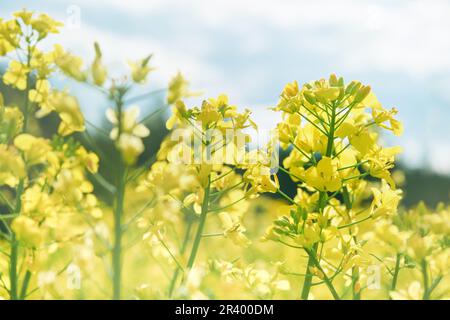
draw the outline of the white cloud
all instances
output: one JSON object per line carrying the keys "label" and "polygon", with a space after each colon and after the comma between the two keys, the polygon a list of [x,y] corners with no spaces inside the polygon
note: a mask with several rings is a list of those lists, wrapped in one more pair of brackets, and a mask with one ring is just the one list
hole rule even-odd
{"label": "white cloud", "polygon": [[[323,0],[311,1],[289,0],[195,0],[188,1],[174,0],[67,0],[52,0],[54,5],[44,9],[64,20],[68,17],[63,6],[76,5],[81,8],[82,30],[67,30],[57,39],[83,56],[92,56],[92,41],[100,40],[106,58],[111,65],[123,67],[124,58],[140,58],[154,51],[155,57],[154,62],[163,81],[179,69],[186,73],[195,89],[204,89],[210,97],[223,92],[229,93],[231,100],[239,105],[260,109],[249,103],[265,104],[265,100],[249,99],[268,88],[281,87],[283,83],[275,83],[271,77],[281,76],[276,68],[281,59],[292,59],[289,64],[298,71],[300,80],[303,69],[309,62],[354,74],[368,76],[375,74],[393,75],[417,84],[423,84],[422,92],[411,92],[411,101],[425,101],[424,97],[430,92],[441,101],[432,101],[439,116],[448,106],[438,104],[449,100],[447,85],[450,80],[442,75],[450,72],[450,2],[443,0],[419,0],[388,2],[361,0]],[[421,163],[426,143],[449,132],[442,119],[432,115],[431,105],[419,106],[420,102],[414,102],[412,106],[400,106],[403,119],[416,122],[416,126],[407,126],[406,136],[402,139],[406,152],[405,159],[411,163]],[[438,157],[436,169],[450,171],[446,162],[450,158],[448,153],[437,151],[450,149],[449,139],[441,139],[440,143],[430,146],[431,152]],[[256,111],[255,116],[267,126],[272,126],[275,120],[268,113]],[[117,13],[123,13],[123,18],[114,25],[108,19],[108,13],[117,18]],[[259,60],[251,60],[263,56],[267,67]],[[98,16],[103,22],[99,23],[91,16]],[[129,27],[127,23],[133,24],[133,31],[128,33]],[[156,32],[146,33],[150,25]],[[313,56],[307,62],[303,61],[307,55]],[[432,125],[426,117],[435,119]],[[423,115],[414,115],[420,109]],[[117,32],[117,28],[124,28],[123,32]],[[164,22],[161,26],[154,19]],[[276,101],[276,96],[267,104]]]}
{"label": "white cloud", "polygon": [[435,171],[440,172],[450,173],[450,145],[446,139],[439,139],[431,143],[429,159],[428,163],[431,167],[431,169]]}
{"label": "white cloud", "polygon": [[126,65],[128,61],[144,58],[153,52],[152,64],[157,68],[156,72],[158,77],[165,82],[179,70],[188,75],[193,79],[201,79],[208,82],[219,82],[219,77],[218,72],[213,65],[209,64],[203,62],[200,56],[190,55],[184,51],[178,50],[172,50],[164,43],[156,39],[147,36],[145,37],[130,35],[115,34],[84,23],[80,29],[67,29],[62,32],[63,36],[56,39],[58,43],[60,43],[73,52],[83,57],[93,57],[93,45],[94,41],[98,41],[101,46],[105,63],[113,70],[120,74],[128,67]]}
{"label": "white cloud", "polygon": [[402,154],[399,157],[403,162],[412,167],[419,167],[423,165],[426,160],[424,156],[424,150],[422,142],[416,138],[404,138],[401,142],[396,144],[400,144],[403,150]]}
{"label": "white cloud", "polygon": [[[288,0],[281,1],[267,0],[206,0],[187,1],[167,0],[131,0],[125,1],[113,0],[78,0],[73,2],[83,10],[104,9],[105,14],[111,9],[119,10],[130,19],[152,15],[165,15],[174,24],[180,19],[195,24],[196,30],[218,29],[240,35],[243,52],[255,53],[264,50],[267,46],[264,33],[267,29],[282,33],[292,37],[292,47],[300,47],[327,56],[332,56],[348,70],[358,70],[362,68],[369,68],[389,72],[401,72],[413,77],[425,77],[445,70],[450,71],[450,60],[448,56],[450,49],[450,2],[443,0],[429,1],[425,0],[405,1],[394,3],[353,0],[334,1],[330,0],[310,1]],[[207,50],[207,46],[197,43],[201,49]]]}

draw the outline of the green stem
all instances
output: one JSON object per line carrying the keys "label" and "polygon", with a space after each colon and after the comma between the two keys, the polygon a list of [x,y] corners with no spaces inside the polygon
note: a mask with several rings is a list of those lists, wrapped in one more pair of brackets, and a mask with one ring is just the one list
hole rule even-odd
{"label": "green stem", "polygon": [[225,177],[231,173],[234,172],[234,168],[231,169],[225,173],[219,176],[212,180],[211,179],[211,183],[213,183]]}
{"label": "green stem", "polygon": [[[19,298],[18,293],[18,281],[19,283],[17,266],[18,266],[19,245],[19,241],[18,241],[14,232],[12,232],[11,239],[10,265],[10,271],[9,269],[10,277],[10,296],[11,300],[16,300]],[[24,183],[25,183],[23,179],[21,179],[17,187],[16,198],[15,213],[20,214],[22,207],[22,194],[24,190]]]}
{"label": "green stem", "polygon": [[127,99],[126,102],[128,104],[134,103],[140,100],[148,98],[153,96],[156,94],[162,93],[168,90],[168,88],[162,88],[160,89],[154,90],[141,95],[135,96]]}
{"label": "green stem", "polygon": [[222,232],[216,232],[218,233],[213,233],[203,234],[202,237],[205,238],[219,237],[223,237],[224,235],[224,233]]}
{"label": "green stem", "polygon": [[348,144],[344,147],[338,152],[334,155],[333,159],[337,158],[339,156],[352,145],[350,143]]}
{"label": "green stem", "polygon": [[19,299],[22,300],[24,300],[26,297],[27,296],[27,292],[30,280],[31,280],[32,273],[28,270],[27,270],[25,274],[24,279],[23,281],[21,290]]}
{"label": "green stem", "polygon": [[391,287],[391,291],[397,290],[396,289],[400,268],[401,254],[397,254],[396,258],[396,262],[393,277]]}
{"label": "green stem", "polygon": [[359,286],[357,289],[357,286],[359,282],[360,275],[359,271],[359,267],[356,266],[352,268],[352,290],[353,300],[361,300],[361,289]]}
{"label": "green stem", "polygon": [[[15,300],[19,299],[19,294],[18,290],[19,284],[18,265],[19,251],[19,242],[16,237],[15,233],[12,230],[11,235],[11,241],[10,264],[9,272],[10,274],[10,296],[11,300]],[[26,87],[24,92],[25,96],[24,107],[24,118],[22,130],[22,133],[26,133],[28,130],[28,125],[30,101],[28,96],[31,85],[31,79],[30,72],[28,72],[26,78]],[[22,205],[22,195],[24,190],[25,184],[24,179],[21,179],[17,187],[16,198],[15,214],[18,215],[21,213]],[[30,68],[31,64],[31,46],[28,40],[27,49],[27,67]],[[27,278],[31,277],[31,273],[27,269],[26,277],[24,280],[24,284],[28,285],[29,279]]]}
{"label": "green stem", "polygon": [[[30,101],[28,96],[31,85],[31,79],[30,72],[28,72],[26,76],[26,80],[25,97],[24,110],[23,127],[22,129],[23,133],[26,133],[28,129],[29,112],[31,111],[29,109],[30,105]],[[31,47],[30,43],[28,43],[27,50],[27,68],[31,68]]]}
{"label": "green stem", "polygon": [[292,204],[294,204],[298,206],[299,206],[299,205],[295,200],[290,197],[280,189],[277,189],[277,193],[287,200],[289,202]]}
{"label": "green stem", "polygon": [[[353,300],[360,300],[361,298],[361,288],[356,286],[360,283],[359,282],[360,276],[359,267],[356,266],[352,267],[352,294]],[[349,211],[352,209],[353,205],[352,200],[350,197],[350,195],[347,187],[343,187],[343,199],[346,207]],[[365,219],[363,219],[359,221],[356,221],[353,225],[369,219],[371,217],[370,215]],[[355,235],[353,235],[353,240],[354,238],[355,243],[357,243],[357,239]],[[352,231],[350,230],[350,234],[352,234]],[[351,228],[352,224],[350,224],[350,228]]]}
{"label": "green stem", "polygon": [[[312,285],[312,280],[313,276],[310,270],[311,267],[314,266],[314,258],[317,253],[318,243],[313,245],[312,251],[308,251],[309,258],[308,259],[306,273],[302,290],[301,297],[303,300],[307,300],[309,295],[310,290]],[[332,109],[329,134],[328,135],[328,139],[326,153],[326,157],[331,157],[333,153],[335,127],[336,115],[336,109],[334,105],[333,105]],[[327,192],[320,192],[319,197],[318,205],[320,213],[322,212],[327,202]]]}
{"label": "green stem", "polygon": [[[243,180],[227,188],[211,193],[210,195],[215,197],[217,198],[230,191],[238,187],[242,184],[244,184],[244,182]],[[212,180],[211,182],[213,182]]]}
{"label": "green stem", "polygon": [[[189,220],[185,234],[182,245],[180,251],[180,255],[183,255],[186,249],[190,236],[193,224],[191,219],[189,219]],[[168,295],[170,299],[171,298],[173,294],[178,277],[181,270],[182,269],[177,266],[172,277],[169,287]]]}
{"label": "green stem", "polygon": [[199,247],[202,237],[208,211],[209,202],[210,186],[210,180],[208,180],[208,183],[206,187],[203,201],[201,211],[200,221],[199,224],[194,241],[194,242],[190,255],[187,266],[187,270],[189,273],[189,270],[193,267],[198,251]]}
{"label": "green stem", "polygon": [[125,175],[123,164],[121,164],[120,167],[118,180],[117,185],[117,195],[115,208],[114,213],[114,236],[115,234],[114,242],[112,258],[113,284],[113,300],[120,300],[121,296],[121,273],[122,265],[121,261],[122,249],[122,219],[124,203],[125,189],[124,177]]}
{"label": "green stem", "polygon": [[324,279],[323,279],[328,288],[333,296],[334,299],[336,300],[340,300],[339,294],[337,292],[332,283],[332,282],[325,273],[323,269],[320,264],[320,263],[317,259],[316,254],[312,251],[306,250],[312,262],[312,265],[316,267],[322,272]]}
{"label": "green stem", "polygon": [[[315,156],[310,156],[306,154],[302,149],[301,151],[301,148],[296,145],[293,140],[290,140],[290,142],[295,149],[299,152],[305,157],[309,160],[307,161],[313,162],[313,157]],[[301,180],[303,179],[298,179]]]}
{"label": "green stem", "polygon": [[229,204],[219,208],[215,208],[208,211],[212,212],[216,212],[225,210],[229,208],[246,199],[248,197],[246,196],[243,197]]}
{"label": "green stem", "polygon": [[428,273],[428,268],[427,263],[425,259],[423,259],[421,263],[422,269],[423,279],[424,289],[423,300],[429,300],[430,298],[429,284]]}
{"label": "green stem", "polygon": [[18,300],[18,274],[17,270],[18,254],[18,250],[19,244],[16,238],[15,233],[12,234],[12,239],[10,255],[10,268],[9,272],[10,278],[10,299],[13,300]]}
{"label": "green stem", "polygon": [[339,230],[351,227],[358,224],[362,223],[368,220],[372,219],[372,215],[371,215],[367,216],[367,217],[357,221],[355,221],[351,223],[344,225],[338,227],[338,231]]}
{"label": "green stem", "polygon": [[281,166],[279,166],[278,169],[282,171],[288,175],[292,178],[294,178],[302,182],[304,181],[303,179],[292,173]]}
{"label": "green stem", "polygon": [[347,187],[344,187],[343,190],[343,200],[345,205],[348,210],[352,209],[352,201],[351,201],[349,192]]}
{"label": "green stem", "polygon": [[[314,266],[312,255],[308,253],[308,259],[305,277],[302,289],[301,295],[301,299],[304,300],[308,300],[310,290],[312,286],[312,281],[313,275],[310,269]],[[318,247],[318,243],[313,244],[312,252],[316,252]]]}
{"label": "green stem", "polygon": [[327,157],[331,157],[331,156],[333,152],[334,140],[335,126],[336,114],[336,110],[334,106],[333,105],[332,111],[330,124],[330,128],[327,145],[326,154]]}
{"label": "green stem", "polygon": [[[113,289],[113,300],[121,300],[121,284],[122,262],[122,219],[124,208],[124,204],[126,181],[126,169],[125,164],[121,158],[118,168],[118,172],[116,186],[116,199],[114,211],[114,242],[112,256],[112,267]],[[118,141],[122,132],[122,97],[119,97],[116,102],[116,106],[118,114],[118,127],[119,133],[116,141]]]}
{"label": "green stem", "polygon": [[325,135],[327,135],[327,132],[326,132],[316,124],[310,119],[303,114],[301,113],[297,112],[298,114],[312,125],[318,130]]}
{"label": "green stem", "polygon": [[343,179],[342,181],[343,183],[348,181],[361,178],[365,177],[369,175],[369,173],[365,173],[358,175]]}
{"label": "green stem", "polygon": [[[344,122],[348,116],[355,105],[355,104],[353,101],[349,106],[345,107],[347,108],[347,110],[343,116],[337,121],[337,128],[341,126]],[[342,110],[338,113],[338,115],[341,114]],[[343,111],[345,109],[344,107]]]}
{"label": "green stem", "polygon": [[[12,203],[6,198],[2,192],[0,192],[0,200],[4,202],[3,203],[7,206],[9,210],[14,211],[14,207]],[[5,218],[5,215],[1,215],[0,219]]]}
{"label": "green stem", "polygon": [[429,286],[428,295],[431,296],[431,293],[435,290],[442,280],[444,278],[443,275],[439,275],[432,283],[430,287]]}
{"label": "green stem", "polygon": [[348,169],[357,167],[362,165],[370,161],[368,160],[366,160],[355,164],[346,166],[344,167],[339,168],[338,171],[340,171]]}

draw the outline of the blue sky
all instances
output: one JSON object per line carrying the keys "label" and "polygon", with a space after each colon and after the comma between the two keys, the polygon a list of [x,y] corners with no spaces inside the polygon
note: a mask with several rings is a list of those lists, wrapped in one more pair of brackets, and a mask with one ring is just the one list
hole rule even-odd
{"label": "blue sky", "polygon": [[[155,53],[154,63],[158,69],[148,85],[160,88],[177,70],[181,70],[192,83],[193,88],[203,90],[209,97],[224,92],[228,93],[232,102],[244,107],[251,107],[258,121],[267,127],[272,127],[278,118],[265,107],[275,104],[284,84],[296,79],[302,82],[328,76],[332,71],[349,80],[357,79],[370,84],[385,107],[397,107],[405,124],[405,135],[399,139],[386,137],[387,143],[404,146],[403,160],[411,166],[426,165],[440,172],[450,173],[450,51],[450,1],[437,0],[381,1],[347,0],[338,1],[228,0],[185,1],[163,0],[74,0],[4,1],[0,3],[1,15],[5,19],[12,12],[24,7],[46,12],[67,23],[61,35],[54,38],[77,54],[91,59],[93,41],[100,41],[108,65],[115,70],[123,69],[128,58],[133,59],[144,57],[149,53]],[[83,91],[81,100],[86,111],[97,114],[91,93]]]}

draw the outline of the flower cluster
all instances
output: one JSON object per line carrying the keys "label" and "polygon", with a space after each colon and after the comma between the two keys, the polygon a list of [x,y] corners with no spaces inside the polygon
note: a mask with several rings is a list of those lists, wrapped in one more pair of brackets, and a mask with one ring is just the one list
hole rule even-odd
{"label": "flower cluster", "polygon": [[[32,12],[24,10],[14,14],[14,19],[0,22],[0,40],[1,54],[11,56],[7,70],[3,75],[3,83],[22,91],[26,91],[28,95],[27,102],[24,107],[24,126],[28,125],[29,114],[35,112],[37,117],[43,117],[55,111],[60,118],[59,134],[66,135],[84,130],[84,119],[76,98],[70,96],[67,92],[52,88],[48,79],[55,73],[63,58],[62,48],[58,45],[48,52],[42,51],[39,47],[43,40],[50,34],[58,33],[62,24],[43,14],[37,16]],[[36,105],[38,109],[34,110]]]}
{"label": "flower cluster", "polygon": [[[308,298],[313,276],[321,278],[335,299],[341,298],[333,285],[333,280],[341,273],[351,270],[352,288],[354,297],[359,298],[361,294],[360,271],[371,263],[369,255],[359,238],[359,225],[368,221],[395,215],[401,198],[401,191],[395,189],[395,184],[390,172],[400,148],[385,148],[378,144],[379,129],[389,130],[398,135],[402,130],[401,124],[393,117],[396,113],[395,108],[389,111],[383,108],[369,87],[355,81],[345,84],[343,79],[332,74],[328,80],[323,79],[305,84],[300,88],[297,82],[290,83],[283,90],[279,103],[273,110],[282,112],[283,121],[277,125],[282,148],[289,149],[289,154],[284,160],[280,170],[290,176],[298,185],[297,195],[292,199],[279,188],[272,189],[289,201],[290,205],[280,209],[281,215],[269,229],[265,238],[303,249],[309,257],[307,265],[302,298]],[[374,179],[379,179],[379,186],[370,188],[373,194],[371,204],[367,205],[367,189],[376,183]],[[326,261],[333,261],[338,256],[336,268],[330,268]]]}
{"label": "flower cluster", "polygon": [[[5,207],[1,216],[1,239],[10,245],[8,276],[0,273],[2,283],[12,299],[23,299],[27,297],[31,278],[35,275],[39,276],[45,273],[49,260],[57,262],[53,268],[63,268],[57,264],[69,261],[76,264],[78,259],[76,247],[83,243],[86,232],[89,228],[87,219],[96,220],[102,217],[102,210],[87,175],[97,173],[100,158],[88,151],[79,143],[66,136],[84,130],[84,119],[76,99],[64,91],[52,89],[48,79],[56,70],[57,60],[57,47],[54,51],[44,52],[39,49],[41,42],[50,34],[57,33],[62,24],[43,14],[37,15],[31,12],[24,10],[15,14],[13,19],[0,22],[0,44],[2,56],[7,55],[9,59],[9,65],[2,78],[4,84],[23,92],[25,102],[21,105],[10,104],[0,95],[0,120],[1,124],[0,147],[1,158],[0,171],[0,196]],[[59,115],[60,121],[57,135],[50,139],[40,137],[30,124],[36,124],[37,119],[54,111]],[[5,280],[9,287],[5,287]],[[35,122],[29,123],[32,118]]]}
{"label": "flower cluster", "polygon": [[[246,135],[243,130],[257,127],[250,119],[250,111],[239,112],[236,106],[229,104],[227,96],[221,95],[217,98],[212,98],[203,101],[201,107],[187,108],[180,99],[176,103],[172,117],[167,122],[167,127],[171,129],[177,126],[161,146],[157,156],[157,161],[151,168],[146,178],[142,180],[138,188],[141,191],[151,190],[156,200],[156,204],[150,212],[150,217],[140,219],[141,224],[143,219],[149,220],[143,225],[148,225],[150,220],[156,220],[166,225],[173,225],[173,229],[184,235],[186,242],[171,255],[176,262],[177,266],[172,277],[168,295],[179,294],[185,289],[187,279],[178,284],[180,269],[190,273],[196,268],[195,263],[202,237],[221,237],[230,239],[233,244],[244,247],[250,246],[250,241],[245,234],[246,230],[242,223],[244,215],[248,208],[248,200],[251,195],[248,190],[249,185],[236,169],[239,164],[239,159],[246,154]],[[208,232],[205,227],[207,221],[215,218],[219,232]],[[186,258],[186,246],[193,235],[191,254]],[[155,213],[161,210],[161,205],[166,209],[163,216],[159,216]],[[192,225],[198,221],[199,225],[194,235]],[[185,266],[177,262],[186,260]]]}

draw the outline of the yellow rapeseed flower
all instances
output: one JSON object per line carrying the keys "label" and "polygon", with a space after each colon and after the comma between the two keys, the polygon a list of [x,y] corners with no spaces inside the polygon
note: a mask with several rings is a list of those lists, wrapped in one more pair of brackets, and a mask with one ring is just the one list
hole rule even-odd
{"label": "yellow rapeseed flower", "polygon": [[12,60],[3,76],[3,80],[5,84],[10,85],[20,90],[25,90],[27,86],[27,76],[30,70],[26,65],[16,60]]}

